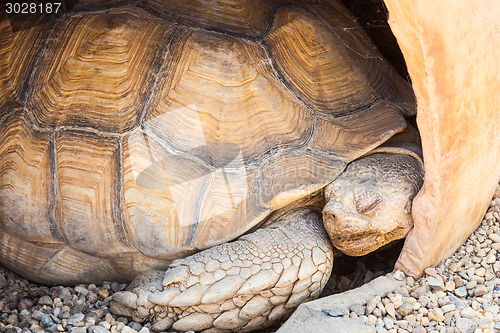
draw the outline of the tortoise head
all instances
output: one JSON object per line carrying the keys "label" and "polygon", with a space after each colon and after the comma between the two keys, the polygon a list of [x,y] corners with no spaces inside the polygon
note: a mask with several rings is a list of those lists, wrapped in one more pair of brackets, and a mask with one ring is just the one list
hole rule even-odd
{"label": "tortoise head", "polygon": [[395,240],[404,238],[413,225],[411,213],[412,201],[423,181],[423,169],[420,162],[413,157],[405,155],[386,153],[376,153],[357,160],[348,165],[344,172],[325,189],[326,203],[323,213],[325,227],[334,246],[348,255],[359,256],[369,253]]}

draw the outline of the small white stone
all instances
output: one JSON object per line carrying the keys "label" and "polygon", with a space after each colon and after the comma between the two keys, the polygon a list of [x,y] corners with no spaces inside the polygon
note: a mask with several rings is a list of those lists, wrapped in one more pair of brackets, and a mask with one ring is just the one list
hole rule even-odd
{"label": "small white stone", "polygon": [[409,303],[405,303],[400,307],[398,309],[398,313],[399,313],[403,316],[405,316],[409,314],[413,311],[413,304]]}
{"label": "small white stone", "polygon": [[477,324],[473,321],[471,319],[465,318],[461,318],[457,320],[456,325],[457,329],[462,333],[473,333],[475,330],[477,326]]}
{"label": "small white stone", "polygon": [[466,286],[463,286],[458,288],[454,290],[455,294],[456,295],[459,297],[466,297],[467,295],[467,291]]}
{"label": "small white stone", "polygon": [[394,320],[389,317],[384,317],[383,319],[385,328],[389,330],[394,328]]}
{"label": "small white stone", "polygon": [[474,275],[481,277],[484,277],[486,271],[484,267],[481,267],[479,268],[474,271]]}
{"label": "small white stone", "polygon": [[426,333],[427,331],[423,326],[419,326],[415,328],[414,328],[412,332],[413,333]]}
{"label": "small white stone", "polygon": [[477,281],[475,280],[473,280],[471,281],[466,284],[466,289],[469,290],[474,289],[477,285]]}
{"label": "small white stone", "polygon": [[463,309],[460,314],[465,318],[473,318],[479,313],[470,307],[466,307],[468,308]]}
{"label": "small white stone", "polygon": [[500,234],[493,233],[488,236],[492,241],[496,243],[500,243]]}
{"label": "small white stone", "polygon": [[480,285],[476,287],[474,291],[474,296],[479,297],[484,295],[489,292],[488,291],[487,289],[484,285]]}
{"label": "small white stone", "polygon": [[394,273],[394,278],[399,281],[401,281],[405,278],[405,274],[400,270],[396,270]]}
{"label": "small white stone", "polygon": [[444,315],[442,310],[438,308],[435,308],[427,314],[430,320],[434,320],[440,322],[444,321]]}
{"label": "small white stone", "polygon": [[403,319],[407,320],[410,325],[415,326],[416,322],[416,316],[412,314],[410,315],[408,315]]}
{"label": "small white stone", "polygon": [[436,269],[432,267],[429,267],[424,270],[425,274],[429,275],[427,276],[431,276],[435,277],[437,274],[437,273]]}
{"label": "small white stone", "polygon": [[455,304],[451,303],[446,305],[441,308],[443,312],[443,313],[447,313],[456,309]]}
{"label": "small white stone", "polygon": [[449,281],[445,284],[445,288],[443,288],[447,291],[454,291],[455,289],[455,282],[453,281]]}
{"label": "small white stone", "polygon": [[402,329],[407,329],[409,324],[408,321],[404,320],[398,320],[394,323]]}
{"label": "small white stone", "polygon": [[430,276],[426,278],[426,280],[429,286],[434,290],[443,290],[444,288],[444,283],[441,277],[440,276],[432,277],[434,276]]}
{"label": "small white stone", "polygon": [[123,333],[137,333],[139,332],[134,329],[128,326],[124,326],[121,331]]}
{"label": "small white stone", "polygon": [[395,317],[395,307],[393,303],[388,303],[385,307],[385,308],[387,312],[391,317]]}
{"label": "small white stone", "polygon": [[381,299],[380,296],[375,296],[375,297],[368,301],[366,308],[367,314],[371,314],[374,310],[376,308],[378,301],[379,303]]}
{"label": "small white stone", "polygon": [[494,220],[494,216],[492,212],[489,212],[485,214],[485,219],[488,220]]}

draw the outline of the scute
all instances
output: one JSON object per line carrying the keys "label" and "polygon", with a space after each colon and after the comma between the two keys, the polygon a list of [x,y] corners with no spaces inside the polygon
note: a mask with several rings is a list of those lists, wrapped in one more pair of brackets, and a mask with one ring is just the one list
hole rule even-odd
{"label": "scute", "polygon": [[50,156],[51,144],[50,135],[34,130],[21,109],[4,110],[6,117],[0,124],[0,219],[1,229],[8,233],[32,242],[43,242],[51,244],[60,244],[62,239],[51,219],[53,215],[50,193],[51,193],[51,169]]}
{"label": "scute", "polygon": [[120,205],[117,201],[121,194],[120,182],[116,181],[120,176],[119,166],[120,144],[118,140],[114,138],[100,137],[92,133],[82,133],[75,131],[61,131],[55,137],[55,170],[57,182],[57,193],[59,226],[65,240],[76,249],[97,256],[108,257],[134,251],[127,241],[127,234],[121,220],[121,213],[114,208]]}
{"label": "scute", "polygon": [[381,56],[374,45],[368,42],[369,38],[362,28],[354,23],[346,12],[333,10],[326,5],[316,5],[312,11],[310,6],[284,7],[277,12],[273,29],[262,41],[271,52],[271,57],[287,83],[300,99],[315,110],[335,118],[357,113],[382,99],[388,102],[397,102],[407,107],[411,110],[400,109],[405,114],[414,113],[414,96],[407,84]]}
{"label": "scute", "polygon": [[139,6],[151,12],[167,21],[175,21],[190,27],[194,27],[228,33],[235,35],[249,37],[259,37],[265,33],[269,28],[272,22],[274,12],[279,5],[279,1],[257,0],[224,0],[226,1],[212,0],[199,1],[193,0],[146,0],[139,2]]}
{"label": "scute", "polygon": [[[148,1],[120,8],[68,13],[48,23],[13,33],[2,20],[0,46],[0,237],[10,240],[0,244],[3,253],[25,241],[41,244],[46,257],[62,254],[61,262],[70,262],[84,254],[100,259],[94,263],[100,279],[106,274],[131,279],[141,271],[166,265],[171,261],[192,252],[234,239],[255,227],[272,212],[320,189],[340,174],[347,163],[377,147],[406,126],[404,118],[415,111],[410,86],[398,78],[345,13],[336,13],[328,3],[289,6],[289,1],[206,1],[196,8],[197,1]],[[16,258],[0,259],[11,268]],[[68,270],[68,281],[75,281],[74,271]],[[88,4],[96,1],[82,0],[75,8]],[[25,268],[34,259],[25,255]]]}
{"label": "scute", "polygon": [[26,100],[27,108],[40,127],[49,128],[68,126],[93,129],[101,131],[122,133],[138,125],[145,105],[154,86],[157,72],[164,60],[164,51],[174,27],[165,23],[159,23],[140,12],[127,10],[112,10],[105,14],[93,14],[69,16],[64,20],[57,21],[50,28],[50,38],[45,44],[32,75],[32,84],[29,92],[30,98]]}

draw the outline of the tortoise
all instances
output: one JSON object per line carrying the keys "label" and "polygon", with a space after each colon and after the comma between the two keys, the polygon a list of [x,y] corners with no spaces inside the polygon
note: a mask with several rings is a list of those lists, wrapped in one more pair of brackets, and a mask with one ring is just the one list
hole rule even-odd
{"label": "tortoise", "polygon": [[[225,1],[146,1],[114,7],[107,2],[79,1],[74,9],[50,20],[13,29],[6,17],[0,24],[0,263],[34,281],[49,284],[99,283],[106,280],[133,281],[127,290],[114,295],[113,312],[155,322],[155,330],[251,330],[283,318],[302,302],[318,297],[332,270],[334,246],[347,254],[362,255],[405,235],[411,227],[411,201],[422,182],[423,168],[415,132],[407,129],[407,119],[415,114],[416,106],[411,86],[386,62],[343,6],[333,1]],[[324,192],[323,212],[317,206]]]}

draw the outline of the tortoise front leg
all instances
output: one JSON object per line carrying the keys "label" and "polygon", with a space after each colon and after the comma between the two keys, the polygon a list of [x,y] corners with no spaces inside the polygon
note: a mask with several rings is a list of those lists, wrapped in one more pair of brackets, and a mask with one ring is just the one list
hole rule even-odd
{"label": "tortoise front leg", "polygon": [[321,219],[321,213],[311,208],[299,208],[285,215],[270,226],[241,237],[236,241],[217,246],[180,260],[175,261],[165,273],[150,272],[134,281],[127,291],[115,294],[111,310],[117,314],[132,316],[135,321],[153,320],[156,329],[165,330],[171,328],[182,331],[193,330],[224,331],[228,330],[247,331],[270,325],[290,313],[301,303],[318,297],[330,276],[333,260],[333,251]]}

